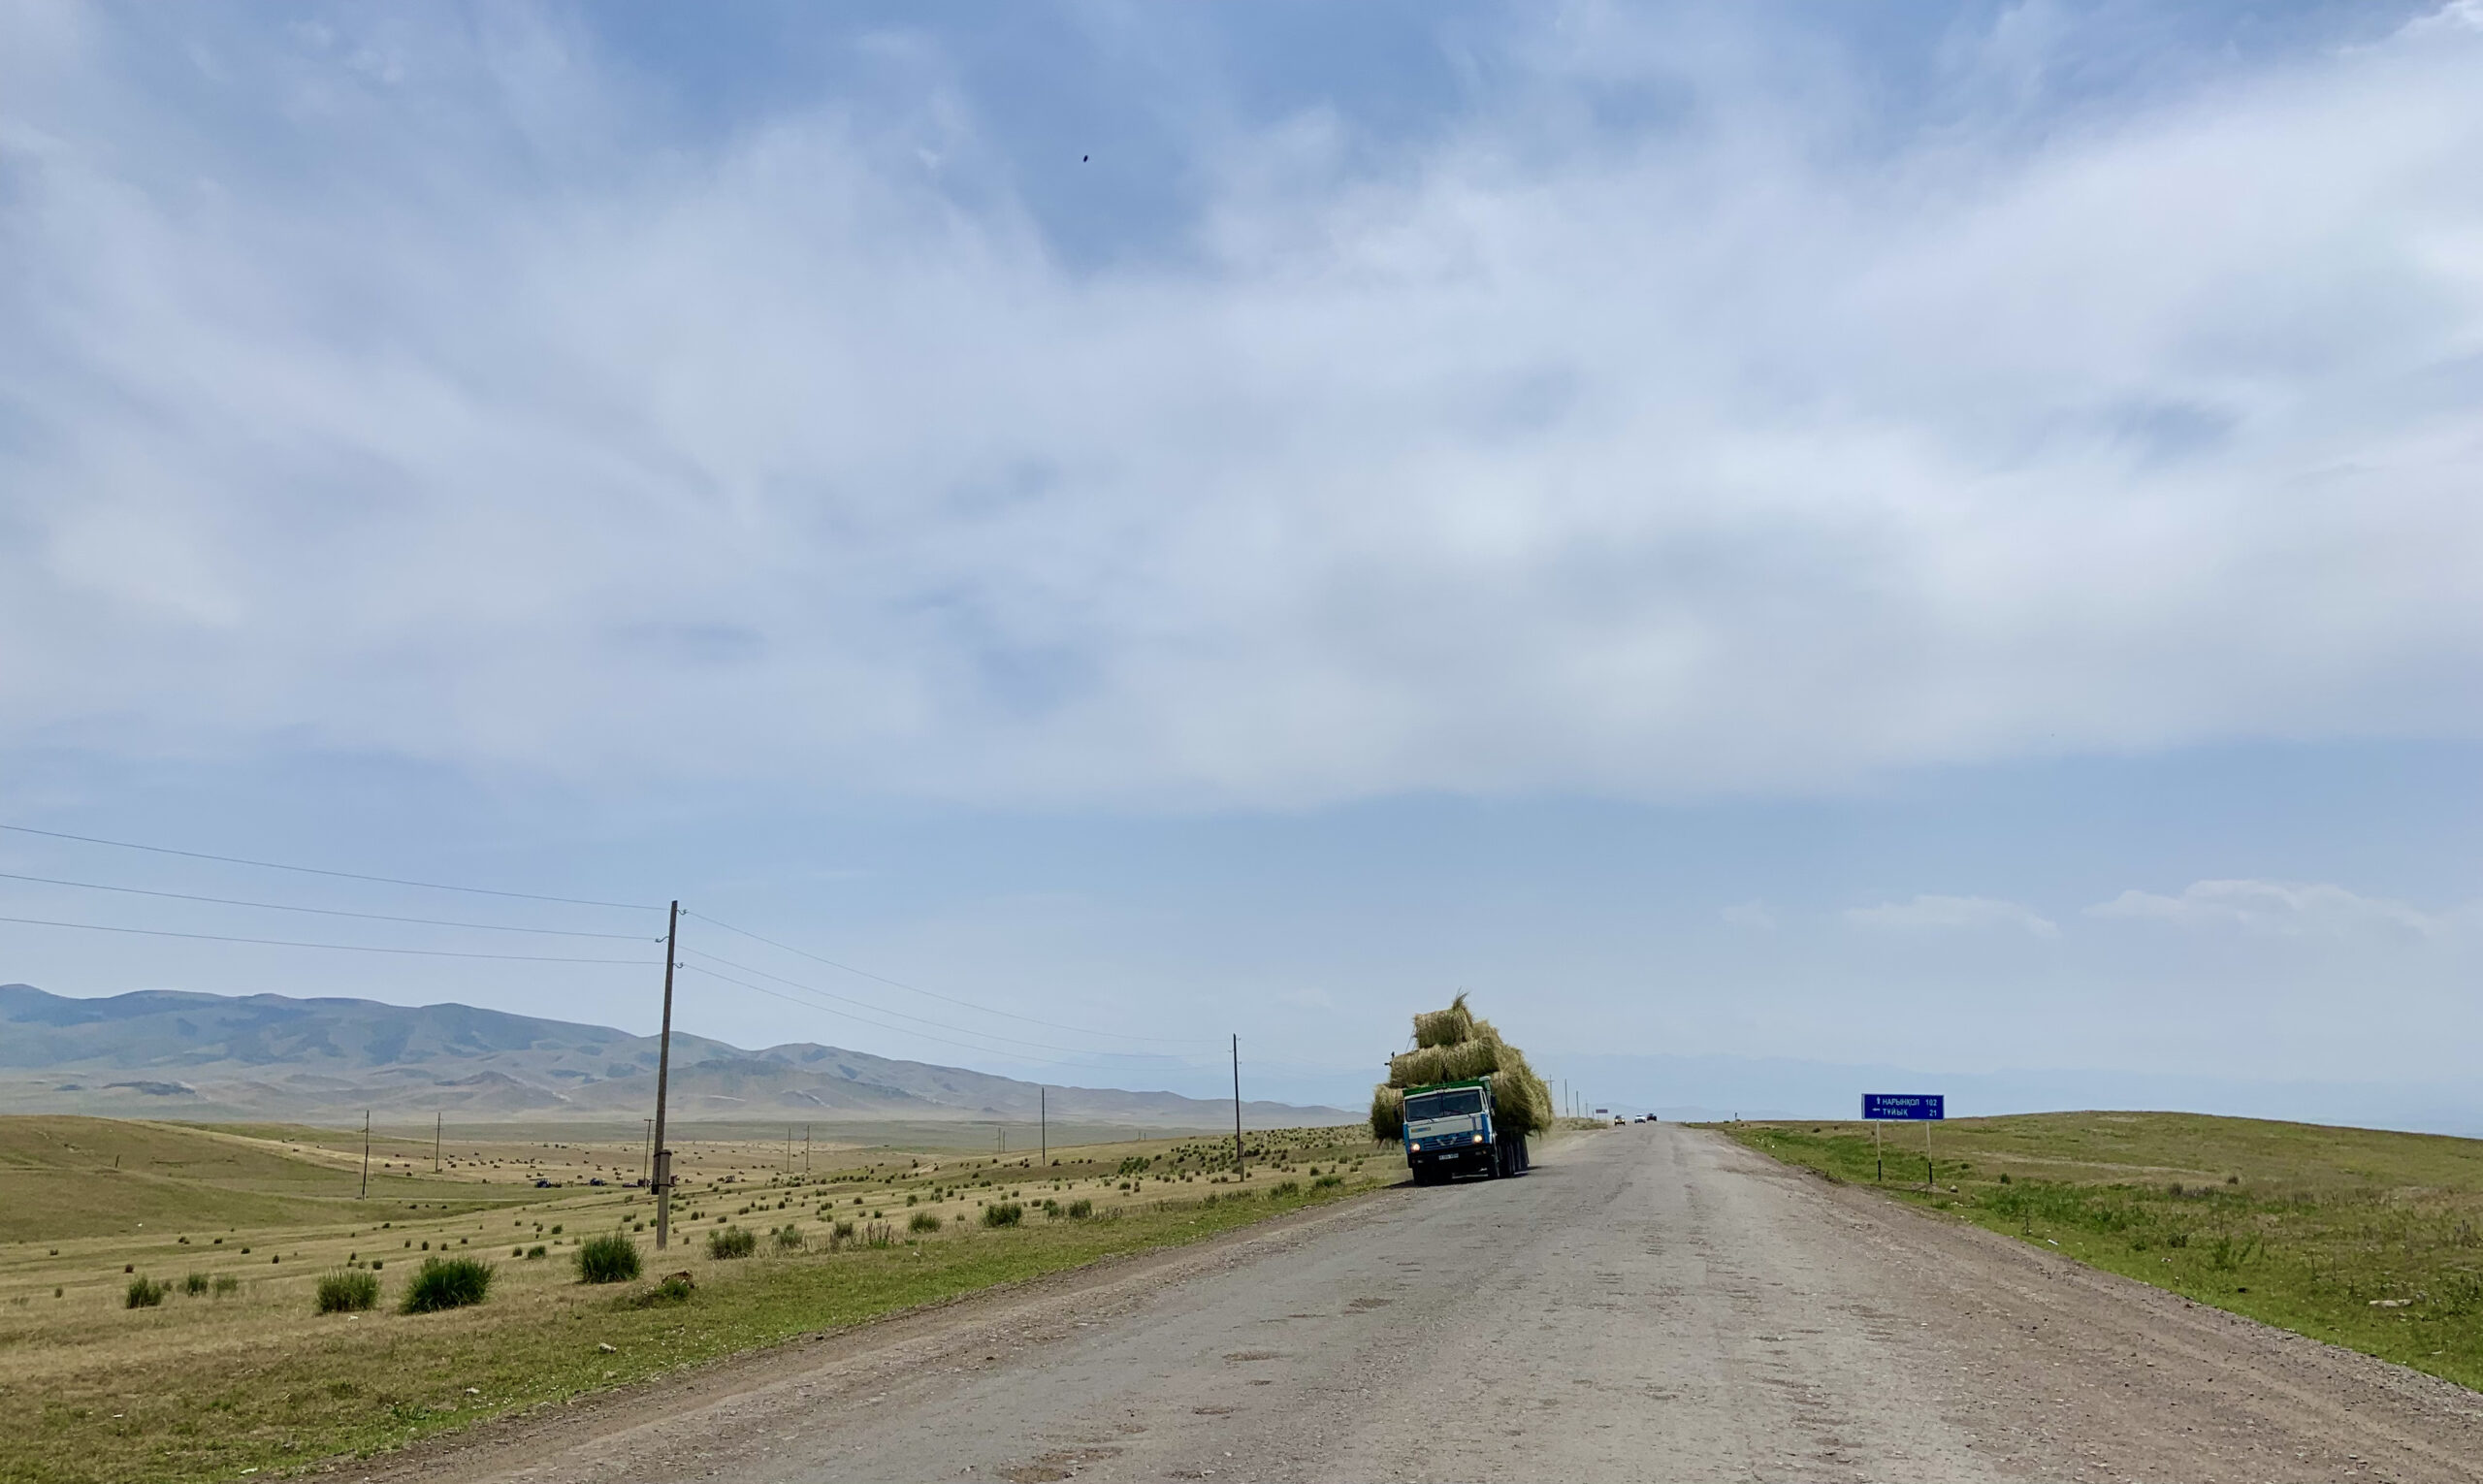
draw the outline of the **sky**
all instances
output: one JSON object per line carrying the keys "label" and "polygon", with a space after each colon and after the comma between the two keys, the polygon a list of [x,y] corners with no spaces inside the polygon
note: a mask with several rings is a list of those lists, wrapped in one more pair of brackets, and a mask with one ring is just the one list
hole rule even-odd
{"label": "sky", "polygon": [[[0,6],[0,977],[83,996],[162,987],[461,1002],[653,1029],[665,902],[687,905],[681,1025],[748,1046],[808,1039],[1059,1081],[1214,1089],[1232,1034],[1269,1094],[1352,1100],[1423,1009],[1462,987],[1545,1068],[1616,1104],[1676,1106],[1681,1059],[2038,1078],[2048,1099],[2279,1086],[2446,1086],[2483,1128],[2483,5],[2028,4],[2008,5],[729,6]],[[505,893],[444,891],[80,843],[59,833]],[[429,950],[349,953],[234,936]]]}

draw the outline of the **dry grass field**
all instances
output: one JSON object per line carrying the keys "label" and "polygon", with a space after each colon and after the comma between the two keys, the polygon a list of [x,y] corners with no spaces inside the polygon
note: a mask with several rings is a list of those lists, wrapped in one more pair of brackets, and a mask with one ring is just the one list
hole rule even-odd
{"label": "dry grass field", "polygon": [[2194,1299],[2475,1387],[2483,1387],[2483,1140],[2174,1113],[2080,1113],[1956,1120],[1933,1125],[1931,1161],[1924,1159],[1922,1124],[1886,1126],[1884,1180],[1869,1124],[1803,1121],[1723,1125],[1735,1138],[1773,1156],[1855,1184],[1878,1182],[1889,1193]]}
{"label": "dry grass field", "polygon": [[[643,1143],[528,1128],[444,1139],[436,1176],[429,1138],[374,1142],[370,1199],[359,1199],[361,1134],[292,1128],[197,1128],[74,1118],[0,1118],[0,1482],[33,1484],[233,1478],[391,1446],[431,1432],[1126,1250],[1185,1241],[1403,1177],[1402,1159],[1357,1128],[1252,1132],[1248,1178],[1232,1176],[1230,1137],[1157,1138],[1021,1153],[810,1146],[808,1173],[780,1136],[675,1139],[681,1181],[671,1249],[654,1250],[651,1200],[635,1187]],[[408,1280],[428,1258],[488,1261],[495,1271],[485,1303],[442,1312],[399,1313]],[[644,1265],[637,1280],[600,1286],[580,1281],[580,1243],[624,1236]],[[321,1278],[377,1285],[376,1307],[319,1313]],[[690,1275],[688,1297],[667,1299],[657,1280],[675,1272]],[[139,1281],[164,1285],[155,1304],[130,1307]],[[748,1233],[751,1256],[727,1256],[736,1233]]]}

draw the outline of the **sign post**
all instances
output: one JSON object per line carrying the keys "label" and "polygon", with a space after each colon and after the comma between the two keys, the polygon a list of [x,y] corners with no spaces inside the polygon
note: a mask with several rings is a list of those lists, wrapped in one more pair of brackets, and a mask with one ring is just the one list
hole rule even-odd
{"label": "sign post", "polygon": [[1945,1094],[1862,1094],[1862,1117],[1875,1125],[1875,1149],[1879,1178],[1885,1179],[1885,1163],[1881,1151],[1879,1124],[1886,1121],[1923,1121],[1925,1125],[1926,1193],[1935,1189],[1930,1123],[1945,1120]]}

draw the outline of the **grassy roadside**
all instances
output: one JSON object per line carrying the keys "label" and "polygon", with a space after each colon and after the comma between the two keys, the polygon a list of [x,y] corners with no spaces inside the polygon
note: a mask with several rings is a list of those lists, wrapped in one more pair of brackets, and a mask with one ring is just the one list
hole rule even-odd
{"label": "grassy roadside", "polygon": [[[1041,1168],[1029,1161],[883,1165],[761,1185],[717,1184],[683,1204],[706,1218],[628,1285],[579,1285],[560,1222],[500,1239],[548,1255],[532,1261],[458,1237],[455,1255],[488,1255],[500,1273],[486,1305],[414,1316],[393,1311],[404,1272],[419,1258],[385,1233],[386,1266],[342,1263],[346,1250],[270,1270],[232,1300],[177,1296],[158,1308],[123,1309],[111,1294],[58,1302],[45,1288],[10,1302],[17,1326],[0,1330],[0,1479],[8,1484],[151,1484],[277,1473],[339,1455],[369,1453],[488,1417],[548,1403],[978,1290],[1140,1250],[1180,1244],[1393,1181],[1403,1170],[1350,1131],[1277,1131],[1253,1137],[1266,1159],[1244,1183],[1206,1174],[1204,1152],[1185,1144],[1074,1151]],[[315,1266],[371,1274],[389,1285],[382,1307],[360,1313],[315,1315],[307,1299]],[[642,1206],[565,1207],[568,1233],[631,1231]],[[726,1221],[760,1237],[757,1257],[711,1257],[704,1237]],[[446,1249],[450,1230],[505,1228],[504,1214],[442,1211],[434,1241]],[[683,1303],[643,1303],[662,1274],[688,1270],[697,1287]],[[371,1252],[373,1232],[300,1237],[300,1242]],[[984,1205],[1020,1207],[1019,1225],[993,1227],[980,1219]],[[916,1232],[909,1218],[950,1212],[936,1229]],[[772,1240],[784,1228],[801,1231],[800,1248]]]}
{"label": "grassy roadside", "polygon": [[1937,1126],[1929,1192],[1919,1124],[1888,1127],[1885,1183],[1879,1182],[1869,1124],[1809,1121],[1716,1125],[1730,1137],[1774,1158],[2004,1234],[2208,1304],[2473,1387],[2483,1387],[2483,1141],[2185,1114],[2077,1113],[1949,1121]]}

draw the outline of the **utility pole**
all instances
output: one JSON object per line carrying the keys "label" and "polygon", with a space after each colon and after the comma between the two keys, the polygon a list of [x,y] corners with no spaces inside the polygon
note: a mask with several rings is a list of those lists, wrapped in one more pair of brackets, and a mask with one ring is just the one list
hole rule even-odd
{"label": "utility pole", "polygon": [[1236,1165],[1237,1175],[1245,1174],[1242,1115],[1242,1105],[1239,1081],[1238,1033],[1233,1033],[1232,1041],[1235,1132]]}
{"label": "utility pole", "polygon": [[805,1178],[809,1177],[811,1170],[812,1125],[806,1122],[803,1126],[803,1162]]}
{"label": "utility pole", "polygon": [[1048,1088],[1039,1084],[1039,1163],[1048,1162]]}
{"label": "utility pole", "polygon": [[651,1183],[652,1172],[653,1131],[654,1119],[646,1118],[641,1120],[645,1127],[645,1157],[642,1166],[642,1184]]}
{"label": "utility pole", "polygon": [[370,1160],[371,1133],[371,1112],[367,1108],[361,1181],[361,1198],[367,1200]]}
{"label": "utility pole", "polygon": [[792,1141],[793,1129],[791,1125],[788,1125],[784,1165],[785,1173],[790,1176],[792,1153]]}
{"label": "utility pole", "polygon": [[668,1243],[670,1155],[665,1145],[665,1131],[669,1041],[671,1027],[679,906],[677,899],[671,903],[666,939],[661,1027],[659,1061],[658,1098],[651,1131],[653,1171],[657,1214],[657,1249],[663,1250]]}
{"label": "utility pole", "polygon": [[441,1141],[444,1113],[435,1110],[435,1175],[441,1173]]}

